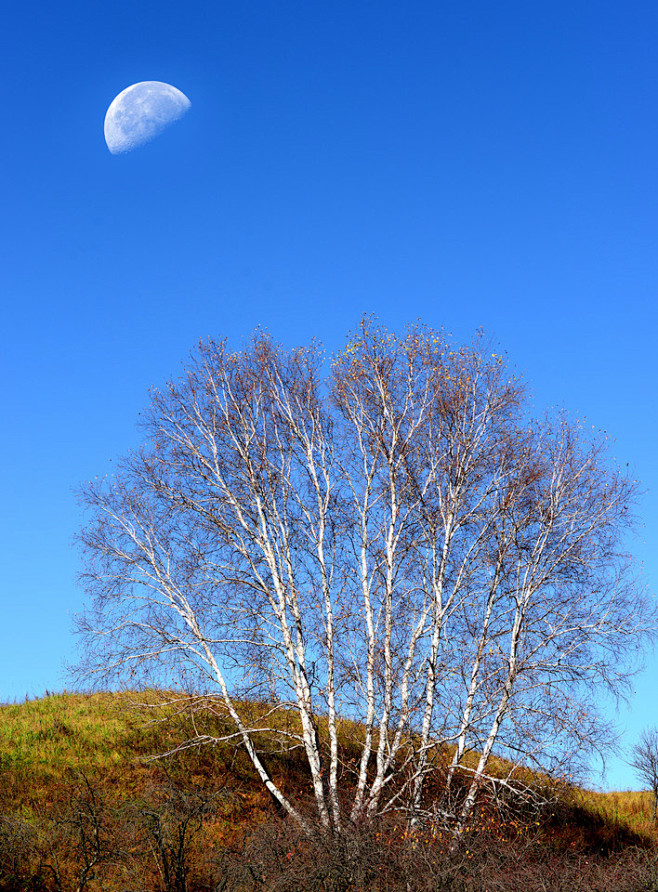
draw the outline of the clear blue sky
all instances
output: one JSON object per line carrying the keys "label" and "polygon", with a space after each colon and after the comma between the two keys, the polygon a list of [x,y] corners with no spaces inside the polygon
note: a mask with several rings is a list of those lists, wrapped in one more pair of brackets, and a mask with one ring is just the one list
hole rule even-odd
{"label": "clear blue sky", "polygon": [[[139,441],[135,423],[150,388],[176,372],[200,336],[226,336],[236,346],[259,324],[288,346],[319,336],[331,352],[367,311],[395,330],[417,317],[466,341],[479,325],[496,338],[531,383],[537,409],[558,404],[611,434],[614,454],[644,483],[640,535],[632,544],[652,589],[658,589],[658,414],[656,356],[658,258],[658,5],[650,2],[416,2],[216,0],[181,4],[161,0],[37,3],[27,0],[5,8],[0,39],[3,97],[0,281],[2,298],[1,412],[1,548],[0,701],[64,687],[63,663],[75,657],[70,617],[83,600],[74,580],[80,564],[71,540],[81,521],[72,490],[81,480],[111,471],[111,462]],[[105,110],[117,92],[140,80],[163,80],[181,89],[193,102],[190,112],[155,141],[126,155],[111,156],[102,138]],[[630,746],[642,725],[658,722],[658,658],[650,657],[630,709],[618,714]],[[632,787],[636,781],[624,762],[612,760],[604,786]]]}

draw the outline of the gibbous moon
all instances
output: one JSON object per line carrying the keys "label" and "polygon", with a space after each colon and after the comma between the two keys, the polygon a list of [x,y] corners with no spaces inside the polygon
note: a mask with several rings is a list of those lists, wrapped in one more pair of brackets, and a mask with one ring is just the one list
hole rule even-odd
{"label": "gibbous moon", "polygon": [[148,142],[185,114],[191,105],[189,99],[178,89],[166,83],[155,81],[146,81],[131,85],[118,94],[110,105],[105,116],[104,129],[105,140],[111,153],[116,154],[130,151]]}

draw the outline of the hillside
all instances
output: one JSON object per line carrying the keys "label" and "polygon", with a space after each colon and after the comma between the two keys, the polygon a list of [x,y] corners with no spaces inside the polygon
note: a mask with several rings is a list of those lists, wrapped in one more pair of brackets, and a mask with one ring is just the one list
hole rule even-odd
{"label": "hillside", "polygon": [[[335,855],[325,849],[311,857],[307,840],[300,840],[293,829],[275,821],[275,810],[239,747],[231,743],[179,749],[188,734],[186,713],[160,709],[156,692],[138,696],[129,693],[59,694],[0,708],[0,891],[136,889],[174,890],[298,888],[309,887],[309,862],[330,864]],[[358,829],[359,858],[373,859],[378,866],[373,875],[353,873],[339,882],[325,876],[317,889],[387,888],[412,854],[416,864],[427,855],[426,871],[460,868],[459,881],[472,883],[458,888],[478,890],[474,863],[500,856],[496,876],[504,876],[504,858],[516,858],[506,889],[513,889],[513,876],[530,867],[536,871],[548,852],[553,864],[597,863],[597,871],[628,862],[625,874],[630,882],[637,866],[636,889],[648,889],[655,859],[648,793],[596,793],[565,787],[559,800],[541,818],[484,807],[466,847],[458,854],[451,840],[409,834],[392,818],[371,830]],[[263,741],[264,756],[283,787],[303,788],[307,780],[301,760],[277,753],[276,741]],[[222,735],[223,719],[215,715],[201,719],[204,733]],[[388,864],[385,882],[375,874]],[[154,761],[150,756],[169,751],[171,755]],[[279,877],[268,887],[265,876]],[[341,870],[346,859],[336,856]]]}

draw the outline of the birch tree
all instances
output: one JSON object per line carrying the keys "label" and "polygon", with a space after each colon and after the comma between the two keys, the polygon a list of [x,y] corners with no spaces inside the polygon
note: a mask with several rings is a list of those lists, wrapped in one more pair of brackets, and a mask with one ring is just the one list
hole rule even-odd
{"label": "birch tree", "polygon": [[[601,691],[618,693],[653,617],[620,546],[634,496],[634,486],[607,458],[604,442],[560,416],[532,422],[526,418],[524,385],[480,336],[468,347],[452,347],[442,334],[418,326],[396,337],[365,321],[323,377],[324,357],[318,345],[287,351],[259,332],[242,352],[211,340],[199,344],[182,376],[154,393],[144,421],[144,445],[121,462],[117,475],[82,488],[90,519],[82,534],[90,608],[81,620],[90,675],[159,684],[223,712],[230,728],[224,738],[239,742],[278,807],[308,829],[303,803],[279,782],[262,756],[261,743],[267,734],[303,753],[318,823],[329,832],[400,808],[414,822],[437,810],[426,791],[437,753],[449,756],[441,808],[460,827],[469,819],[496,751],[510,758],[509,784],[518,765],[560,768],[601,741],[604,732],[597,704]],[[191,745],[214,742],[201,732],[187,741]],[[461,797],[451,795],[459,773]]]}

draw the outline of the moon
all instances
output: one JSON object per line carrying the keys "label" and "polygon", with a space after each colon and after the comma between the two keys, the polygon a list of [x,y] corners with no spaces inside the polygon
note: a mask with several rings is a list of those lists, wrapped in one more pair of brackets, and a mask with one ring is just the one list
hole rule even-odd
{"label": "moon", "polygon": [[181,91],[169,84],[157,81],[145,81],[131,85],[118,94],[111,103],[105,116],[104,129],[105,140],[111,154],[118,154],[128,152],[150,141],[187,112],[191,105],[190,100]]}

